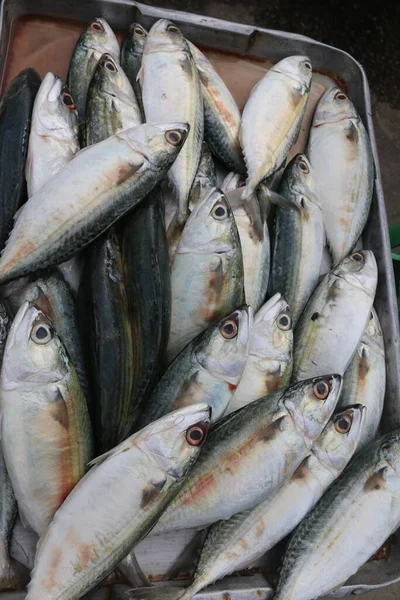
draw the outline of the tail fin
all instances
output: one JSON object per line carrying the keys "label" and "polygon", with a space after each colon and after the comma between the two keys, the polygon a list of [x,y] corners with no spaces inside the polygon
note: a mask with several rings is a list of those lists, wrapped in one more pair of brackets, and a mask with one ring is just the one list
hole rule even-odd
{"label": "tail fin", "polygon": [[156,587],[155,586],[150,588],[148,587],[132,589],[128,589],[118,594],[119,600],[179,600],[185,592],[182,588],[176,587],[164,587],[160,586]]}
{"label": "tail fin", "polygon": [[118,571],[126,582],[131,585],[135,588],[144,587],[153,587],[152,585],[143,572],[139,564],[133,551],[120,563],[117,569]]}

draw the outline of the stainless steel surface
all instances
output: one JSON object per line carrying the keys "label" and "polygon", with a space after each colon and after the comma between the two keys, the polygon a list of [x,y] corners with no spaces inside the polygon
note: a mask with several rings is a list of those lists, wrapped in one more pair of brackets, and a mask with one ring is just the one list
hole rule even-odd
{"label": "stainless steel surface", "polygon": [[[387,357],[387,387],[382,425],[382,430],[386,431],[400,426],[400,370],[399,331],[395,290],[388,235],[386,212],[382,188],[371,113],[370,92],[365,74],[361,66],[347,53],[299,35],[263,29],[181,12],[169,11],[125,0],[36,0],[34,9],[30,0],[3,0],[0,13],[0,81],[2,81],[10,38],[12,20],[29,14],[42,15],[85,22],[96,16],[104,16],[115,29],[126,29],[130,22],[138,21],[148,28],[157,18],[166,17],[176,22],[188,38],[197,44],[242,55],[278,60],[291,54],[308,54],[316,70],[335,76],[342,81],[365,123],[371,139],[375,163],[375,185],[372,209],[363,237],[363,246],[374,251],[377,259],[379,274],[378,290],[375,304],[383,328]],[[390,554],[390,560],[367,563],[334,597],[341,597],[387,586],[400,580],[400,538],[396,533]],[[239,600],[264,599],[272,597],[272,588],[261,574],[244,576],[231,576],[200,593],[197,597],[209,600]],[[166,539],[149,538],[139,545],[137,556],[144,571],[150,575],[159,564],[167,571],[189,538],[185,535]],[[30,536],[29,560],[21,548],[24,544],[24,531],[18,527],[12,549],[13,554],[23,562],[31,563],[34,544]],[[120,598],[127,588],[114,585],[112,597]],[[261,564],[276,564],[279,558],[275,552]],[[22,594],[7,594],[12,598],[23,598]],[[96,598],[103,593],[97,592]]]}

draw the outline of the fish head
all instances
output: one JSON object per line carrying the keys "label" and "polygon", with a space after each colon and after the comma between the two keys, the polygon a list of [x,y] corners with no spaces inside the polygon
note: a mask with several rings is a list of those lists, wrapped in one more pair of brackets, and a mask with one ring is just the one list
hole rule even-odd
{"label": "fish head", "polygon": [[66,139],[73,137],[77,138],[78,134],[78,115],[75,103],[68,88],[59,77],[49,71],[44,78],[37,94],[34,107],[33,123],[35,130],[39,135]]}
{"label": "fish head", "polygon": [[283,196],[291,199],[296,205],[299,210],[303,209],[308,202],[312,202],[320,206],[315,190],[315,182],[312,173],[312,168],[310,162],[304,154],[297,154],[290,162],[285,169],[280,186],[280,192]]}
{"label": "fish head", "polygon": [[144,158],[156,168],[162,168],[172,163],[185,142],[190,129],[189,124],[182,122],[168,122],[152,124],[147,123],[121,131],[116,135],[138,153],[142,154]]}
{"label": "fish head", "polygon": [[223,319],[215,326],[210,327],[203,335],[200,343],[195,352],[197,361],[205,369],[214,377],[219,380],[225,381],[231,386],[238,386],[247,360],[252,323],[252,311],[250,306],[244,306],[229,315]]}
{"label": "fish head", "polygon": [[82,46],[95,52],[95,56],[98,61],[104,53],[110,54],[115,60],[119,61],[120,49],[118,41],[112,29],[105,19],[97,17],[92,20],[88,25],[79,42]]}
{"label": "fish head", "polygon": [[293,344],[293,334],[292,321],[289,306],[280,293],[277,293],[262,306],[255,316],[251,335],[250,346],[250,354],[264,358],[270,358],[277,360],[291,356]]}
{"label": "fish head", "polygon": [[296,56],[291,56],[284,59],[275,64],[271,69],[271,71],[280,73],[295,81],[298,86],[308,91],[310,87],[312,76],[312,65],[311,61],[307,56],[295,55]]}
{"label": "fish head", "polygon": [[375,294],[378,274],[376,260],[372,251],[368,250],[360,250],[355,252],[354,252],[347,257],[333,270],[333,274],[338,277],[357,287],[361,288],[369,295],[373,297]]}
{"label": "fish head", "polygon": [[207,254],[214,253],[229,253],[233,251],[233,247],[234,239],[238,239],[236,225],[233,213],[229,203],[222,191],[216,188],[212,188],[206,192],[194,208],[187,221],[182,233],[181,239],[178,246],[177,252],[182,253],[190,253],[194,252]]}
{"label": "fish head", "polygon": [[332,374],[301,381],[288,388],[285,392],[281,400],[286,409],[289,413],[294,423],[296,430],[300,432],[305,441],[311,446],[314,440],[318,438],[323,428],[332,414],[338,401],[342,386],[342,377],[337,374]]}
{"label": "fish head", "polygon": [[69,359],[63,346],[51,322],[47,317],[34,303],[26,301],[19,309],[12,324],[7,341],[2,368],[2,385],[9,388],[14,386],[41,385],[58,382],[69,373]]}
{"label": "fish head", "polygon": [[164,472],[178,480],[184,477],[190,467],[196,459],[207,436],[211,418],[211,409],[205,402],[184,407],[168,414],[148,425],[140,434],[140,447],[151,455],[153,459]]}
{"label": "fish head", "polygon": [[355,107],[345,92],[339,88],[334,87],[327,90],[321,98],[316,108],[313,119],[312,127],[317,127],[326,123],[332,123],[341,121],[348,118],[353,118],[358,119],[358,116]]}
{"label": "fish head", "polygon": [[185,52],[190,54],[189,46],[181,30],[172,22],[166,19],[160,19],[156,22],[155,22],[149,31],[144,51],[144,55],[150,54],[156,52]]}
{"label": "fish head", "polygon": [[98,76],[98,84],[100,89],[105,93],[111,95],[117,99],[127,104],[136,104],[136,99],[131,85],[127,77],[119,63],[110,54],[104,53],[97,64],[95,76]]}
{"label": "fish head", "polygon": [[334,414],[313,446],[312,451],[322,465],[335,473],[336,477],[343,470],[351,458],[357,448],[365,421],[366,413],[366,409],[363,405],[358,404],[339,411]]}
{"label": "fish head", "polygon": [[138,23],[134,22],[130,26],[128,35],[131,43],[132,51],[138,54],[143,54],[144,48],[148,35],[148,33],[144,27]]}

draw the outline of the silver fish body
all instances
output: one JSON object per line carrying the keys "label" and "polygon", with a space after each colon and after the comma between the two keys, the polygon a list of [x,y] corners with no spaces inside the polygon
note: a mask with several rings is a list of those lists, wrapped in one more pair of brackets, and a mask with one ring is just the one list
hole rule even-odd
{"label": "silver fish body", "polygon": [[162,19],[154,24],[149,32],[144,50],[140,78],[146,122],[151,123],[166,121],[184,121],[191,126],[183,149],[169,171],[169,181],[174,190],[178,203],[177,224],[182,224],[187,220],[189,195],[194,180],[200,159],[203,139],[203,105],[199,75],[187,43],[179,29],[169,21]]}
{"label": "silver fish body", "polygon": [[249,353],[244,371],[239,384],[229,404],[225,414],[228,414],[257,399],[272,393],[278,389],[289,384],[292,372],[293,332],[291,318],[288,304],[280,294],[276,294],[256,313],[250,336]]}
{"label": "silver fish body", "polygon": [[32,196],[40,187],[74,157],[80,148],[78,134],[78,118],[74,100],[62,80],[49,72],[43,79],[34,103],[25,172],[27,181],[28,197]]}
{"label": "silver fish body", "polygon": [[88,461],[92,458],[92,446],[91,429],[86,403],[76,372],[64,348],[51,323],[39,309],[29,302],[25,302],[16,315],[8,337],[2,365],[0,397],[2,420],[1,426],[2,446],[6,465],[18,503],[19,511],[24,523],[41,536],[46,530],[56,511],[85,472]]}
{"label": "silver fish body", "polygon": [[230,520],[217,522],[209,529],[196,570],[193,583],[178,600],[189,600],[202,588],[235,571],[244,569],[262,556],[292,531],[313,507],[328,487],[341,473],[353,455],[359,439],[365,410],[361,405],[340,412],[331,419],[307,456],[293,474],[290,480],[267,499],[254,508],[233,516]]}
{"label": "silver fish body", "polygon": [[143,122],[145,120],[145,116],[142,98],[141,86],[138,77],[142,62],[143,53],[148,33],[145,28],[138,23],[132,23],[121,51],[121,65],[129,80],[133,88],[141,113]]}
{"label": "silver fish body", "polygon": [[286,551],[274,600],[310,600],[327,594],[348,580],[382,545],[385,541],[400,525],[400,431],[396,430],[384,436],[357,456],[328,490],[316,506],[300,525],[292,537]]}
{"label": "silver fish body", "polygon": [[349,404],[359,403],[366,407],[366,418],[362,430],[358,450],[371,442],[377,435],[383,409],[386,383],[386,367],[384,341],[381,327],[376,313],[373,308],[371,314],[362,337],[351,362],[344,376],[342,393],[339,403],[341,407]]}
{"label": "silver fish body", "polygon": [[102,142],[80,152],[24,204],[0,259],[0,279],[2,283],[33,271],[58,264],[70,258],[94,239],[144,197],[164,176],[183,144],[189,127],[185,123],[171,124],[164,123],[157,125],[142,125],[119,133]]}
{"label": "silver fish body", "polygon": [[119,62],[120,50],[117,38],[106,20],[102,18],[95,18],[90,22],[85,30],[80,37],[75,47],[69,67],[67,83],[76,104],[80,121],[83,123],[85,119],[87,93],[91,78],[99,60],[103,54],[108,53],[117,61]]}
{"label": "silver fish body", "polygon": [[367,132],[353,104],[344,92],[336,87],[326,92],[319,102],[315,112],[308,145],[307,154],[311,163],[316,184],[318,197],[321,204],[328,243],[333,259],[334,265],[338,264],[354,247],[365,226],[369,212],[372,197],[374,176],[374,166],[371,147]]}
{"label": "silver fish body", "polygon": [[169,362],[190,342],[210,325],[232,312],[244,303],[243,274],[243,262],[239,235],[233,214],[225,197],[218,189],[212,189],[193,210],[185,226],[173,261],[171,275],[171,291],[172,299],[170,336],[167,353]]}
{"label": "silver fish body", "polygon": [[239,383],[246,364],[252,321],[252,314],[249,306],[236,311],[222,320],[215,326],[211,326],[183,350],[171,364],[144,407],[140,421],[140,427],[144,426],[167,413],[182,407],[200,402],[208,404],[212,410],[212,423],[217,422],[223,415]]}
{"label": "silver fish body", "polygon": [[247,185],[243,195],[248,198],[254,192],[261,181],[270,176],[281,167],[298,135],[309,95],[312,73],[311,61],[305,56],[292,56],[282,60],[274,65],[256,85],[253,89],[243,111],[240,137],[248,172]]}
{"label": "silver fish body", "polygon": [[94,466],[69,496],[57,513],[39,547],[27,596],[29,600],[54,600],[64,598],[77,600],[105,578],[137,543],[146,535],[179,490],[197,457],[208,430],[210,411],[206,405],[200,404],[182,409],[164,417],[130,437],[108,453],[94,460]]}
{"label": "silver fish body", "polygon": [[341,387],[341,376],[333,375],[302,382],[251,403],[221,420],[212,430],[196,465],[181,491],[164,514],[154,529],[155,534],[191,527],[203,528],[218,520],[229,519],[232,515],[250,508],[262,501],[288,479],[307,454],[329,419],[337,402]]}
{"label": "silver fish body", "polygon": [[308,300],[318,283],[323,251],[325,235],[321,208],[315,194],[311,166],[304,155],[296,155],[286,168],[279,189],[279,193],[292,203],[292,208],[277,207],[275,215],[275,231],[273,255],[271,269],[271,293],[281,293],[289,304],[294,326],[297,322]]}
{"label": "silver fish body", "polygon": [[246,171],[240,144],[240,135],[241,115],[236,102],[224,82],[205,55],[192,43],[188,42],[189,47],[200,76],[202,93],[204,104],[204,132],[205,138],[213,152],[229,169],[244,174]]}
{"label": "silver fish body", "polygon": [[324,277],[307,304],[296,327],[295,334],[293,376],[293,380],[297,381],[322,374],[332,369],[343,375],[347,368],[355,352],[364,330],[372,308],[377,282],[377,267],[374,255],[370,250],[356,252],[344,259],[341,264]]}

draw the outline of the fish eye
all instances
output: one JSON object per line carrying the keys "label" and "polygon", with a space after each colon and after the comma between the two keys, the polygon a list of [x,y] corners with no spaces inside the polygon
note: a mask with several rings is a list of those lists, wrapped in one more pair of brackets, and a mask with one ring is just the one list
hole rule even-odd
{"label": "fish eye", "polygon": [[285,331],[290,330],[292,323],[292,321],[290,317],[287,313],[281,313],[278,317],[277,323],[279,328],[280,329]]}
{"label": "fish eye", "polygon": [[363,262],[364,258],[363,254],[359,253],[361,252],[355,252],[357,253],[353,253],[349,258],[355,262]]}
{"label": "fish eye", "polygon": [[346,94],[341,91],[340,91],[336,93],[334,97],[335,100],[347,100],[348,98]]}
{"label": "fish eye", "polygon": [[90,28],[94,31],[98,33],[104,33],[104,28],[102,24],[99,21],[95,21],[91,23]]}
{"label": "fish eye", "polygon": [[71,95],[68,91],[63,91],[65,92],[62,92],[61,96],[63,104],[71,110],[75,110],[76,108],[76,106],[73,99]]}
{"label": "fish eye", "polygon": [[347,433],[350,431],[352,423],[352,419],[350,415],[349,414],[345,415],[339,415],[335,422],[335,428],[338,433]]}
{"label": "fish eye", "polygon": [[214,206],[212,209],[211,214],[214,219],[219,220],[225,220],[228,215],[228,211],[226,206],[220,201],[218,201]]}
{"label": "fish eye", "polygon": [[174,146],[177,146],[182,143],[183,137],[182,133],[177,130],[170,130],[165,133],[165,137],[168,143],[169,143]]}
{"label": "fish eye", "polygon": [[238,330],[238,325],[237,321],[231,318],[227,320],[220,326],[219,330],[222,336],[226,339],[232,339],[237,336]]}
{"label": "fish eye", "polygon": [[103,66],[108,70],[112,72],[116,72],[117,70],[116,66],[115,65],[110,59],[106,59],[103,63]]}
{"label": "fish eye", "polygon": [[327,382],[322,380],[314,384],[313,389],[314,396],[318,399],[326,399],[329,394],[330,390],[330,387]]}
{"label": "fish eye", "polygon": [[310,62],[304,62],[304,65],[306,69],[311,70],[312,70],[312,66]]}
{"label": "fish eye", "polygon": [[133,28],[133,30],[134,34],[140,37],[147,37],[147,35],[144,29],[138,24],[136,24]]}
{"label": "fish eye", "polygon": [[186,435],[186,439],[189,445],[194,446],[198,446],[202,444],[206,436],[207,430],[205,426],[201,424],[197,424],[192,426],[187,430]]}
{"label": "fish eye", "polygon": [[310,172],[307,164],[304,160],[300,160],[298,164],[299,169],[303,172],[307,174]]}
{"label": "fish eye", "polygon": [[53,333],[50,327],[46,324],[38,324],[33,327],[30,338],[37,344],[43,345],[48,343],[54,338]]}
{"label": "fish eye", "polygon": [[167,31],[168,31],[175,34],[181,34],[181,31],[175,25],[171,24],[169,26],[168,24]]}

